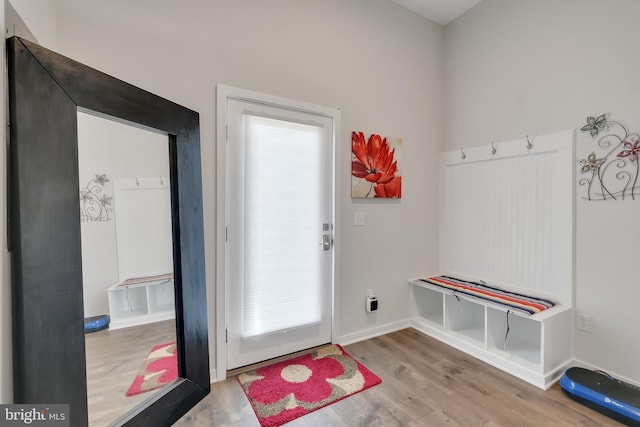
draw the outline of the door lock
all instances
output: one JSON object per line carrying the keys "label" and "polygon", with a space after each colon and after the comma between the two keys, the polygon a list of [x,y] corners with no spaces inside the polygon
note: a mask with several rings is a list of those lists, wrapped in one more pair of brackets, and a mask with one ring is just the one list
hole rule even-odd
{"label": "door lock", "polygon": [[331,246],[331,238],[329,234],[323,234],[323,240],[322,238],[323,246],[323,251],[326,251],[330,250]]}

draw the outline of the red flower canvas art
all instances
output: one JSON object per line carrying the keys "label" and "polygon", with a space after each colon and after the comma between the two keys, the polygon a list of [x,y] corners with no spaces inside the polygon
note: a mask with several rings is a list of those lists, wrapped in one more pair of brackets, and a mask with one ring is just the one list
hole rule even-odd
{"label": "red flower canvas art", "polygon": [[399,138],[383,137],[377,134],[371,134],[367,140],[364,133],[353,131],[352,136],[352,198],[402,198],[402,180],[398,163],[399,151],[403,141]]}

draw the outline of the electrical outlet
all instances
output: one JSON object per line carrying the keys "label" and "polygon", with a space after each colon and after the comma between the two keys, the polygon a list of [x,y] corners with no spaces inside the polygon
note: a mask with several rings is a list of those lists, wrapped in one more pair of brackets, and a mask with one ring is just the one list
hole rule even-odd
{"label": "electrical outlet", "polygon": [[369,312],[377,311],[378,309],[378,300],[376,296],[368,296],[366,300],[366,311]]}
{"label": "electrical outlet", "polygon": [[576,316],[576,328],[579,330],[586,332],[591,332],[591,316],[583,313],[577,313]]}

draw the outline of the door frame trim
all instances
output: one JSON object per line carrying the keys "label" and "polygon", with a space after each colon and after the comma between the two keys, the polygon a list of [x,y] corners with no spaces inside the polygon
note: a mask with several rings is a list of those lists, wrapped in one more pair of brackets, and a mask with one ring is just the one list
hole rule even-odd
{"label": "door frame trim", "polygon": [[333,205],[332,219],[333,225],[333,266],[332,271],[333,279],[331,296],[332,330],[332,343],[339,337],[339,300],[337,296],[340,295],[340,211],[340,161],[341,113],[339,109],[317,105],[230,86],[218,84],[216,88],[216,226],[216,278],[215,347],[216,360],[211,362],[216,368],[214,381],[226,380],[227,364],[227,344],[226,340],[227,308],[226,290],[227,286],[227,270],[226,229],[228,212],[227,205],[227,130],[227,99],[234,99],[244,101],[256,102],[275,107],[280,107],[333,118],[333,147],[331,196]]}

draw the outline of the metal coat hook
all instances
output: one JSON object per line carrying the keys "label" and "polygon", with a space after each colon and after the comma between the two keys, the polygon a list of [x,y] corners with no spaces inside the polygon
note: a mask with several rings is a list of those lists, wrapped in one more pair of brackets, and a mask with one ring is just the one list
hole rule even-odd
{"label": "metal coat hook", "polygon": [[161,186],[164,186],[164,183],[162,178],[160,175],[160,182]]}
{"label": "metal coat hook", "polygon": [[491,154],[494,155],[497,153],[497,149],[496,148],[493,141],[491,143]]}
{"label": "metal coat hook", "polygon": [[464,160],[466,159],[466,154],[464,152],[462,147],[460,147],[461,155],[461,159]]}
{"label": "metal coat hook", "polygon": [[530,139],[529,138],[528,134],[526,137],[527,143],[527,150],[531,150],[533,147],[533,145]]}
{"label": "metal coat hook", "polygon": [[139,187],[140,185],[138,178],[139,177],[134,178],[136,179],[136,186]]}

